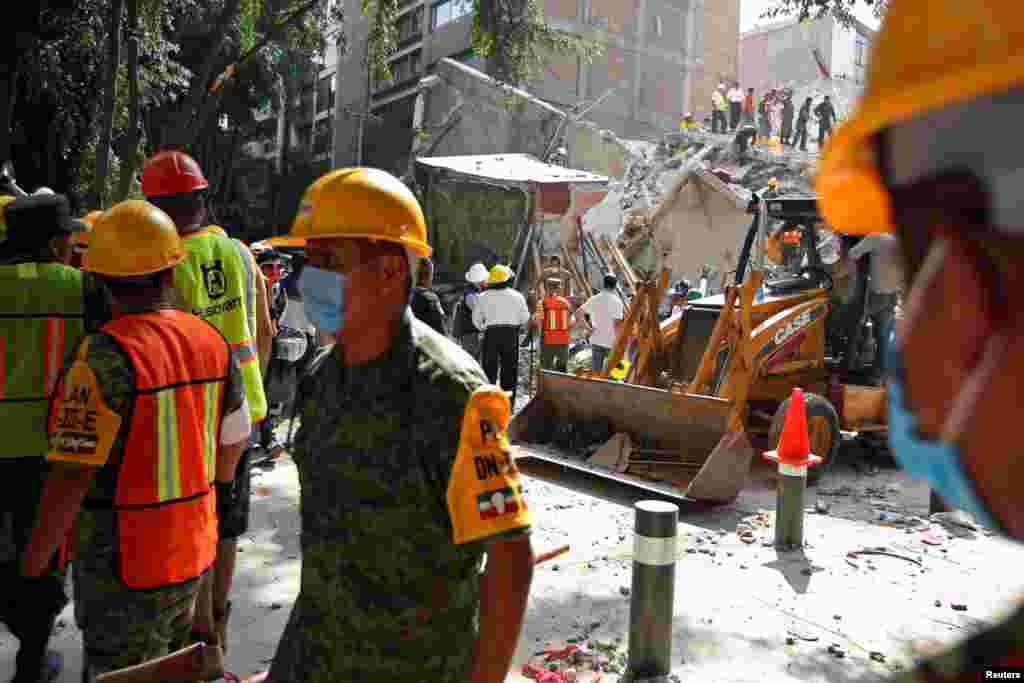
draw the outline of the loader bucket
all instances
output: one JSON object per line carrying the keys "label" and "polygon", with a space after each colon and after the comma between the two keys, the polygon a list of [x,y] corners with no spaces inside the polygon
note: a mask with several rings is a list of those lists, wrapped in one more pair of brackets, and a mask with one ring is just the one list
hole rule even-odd
{"label": "loader bucket", "polygon": [[[605,380],[583,378],[556,372],[540,371],[537,394],[512,421],[509,428],[510,439],[517,445],[520,458],[536,458],[680,498],[717,503],[729,502],[737,496],[746,478],[753,452],[745,435],[725,434],[732,407],[730,402],[719,398],[670,392],[660,389]],[[553,435],[559,424],[567,420],[582,422],[596,419],[607,420],[613,433],[626,433],[641,450],[633,452],[629,467],[624,474],[586,463],[584,454],[567,452],[552,445]]]}

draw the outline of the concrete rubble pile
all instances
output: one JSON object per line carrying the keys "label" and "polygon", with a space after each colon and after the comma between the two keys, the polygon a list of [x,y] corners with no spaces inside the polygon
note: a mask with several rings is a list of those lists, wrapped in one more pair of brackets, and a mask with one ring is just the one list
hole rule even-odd
{"label": "concrete rubble pile", "polygon": [[742,151],[732,135],[715,135],[703,131],[669,134],[657,142],[632,142],[622,145],[632,153],[623,179],[612,183],[605,198],[583,215],[583,226],[594,234],[612,237],[637,273],[658,273],[663,266],[669,268],[673,282],[685,277],[696,283],[703,266],[710,267],[713,288],[736,264],[736,258],[750,221],[746,208],[754,193],[763,192],[774,177],[785,196],[813,196],[814,155],[787,148],[773,149],[758,145]]}

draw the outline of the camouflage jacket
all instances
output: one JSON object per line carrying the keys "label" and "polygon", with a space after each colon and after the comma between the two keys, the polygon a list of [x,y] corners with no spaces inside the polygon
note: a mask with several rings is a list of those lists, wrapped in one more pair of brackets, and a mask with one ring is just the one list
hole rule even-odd
{"label": "camouflage jacket", "polygon": [[[408,314],[390,351],[362,366],[346,367],[340,344],[318,358],[301,386],[301,427],[296,438],[294,456],[300,476],[302,528],[302,572],[300,592],[270,671],[270,681],[373,681],[421,681],[461,683],[469,678],[476,635],[480,574],[486,541],[500,535],[482,528],[472,542],[455,544],[450,512],[455,467],[462,471],[460,424],[486,379],[478,364],[463,350]],[[470,491],[470,509],[479,516],[475,523],[508,513],[508,502],[491,507],[492,496],[511,489],[497,488]],[[522,517],[504,525],[505,533],[524,533],[530,522]]]}
{"label": "camouflage jacket", "polygon": [[[75,562],[80,566],[93,568],[98,572],[108,571],[116,567],[117,516],[112,507],[117,488],[118,475],[132,421],[135,397],[135,371],[130,358],[111,335],[99,331],[82,338],[81,344],[88,344],[85,360],[92,371],[102,392],[103,404],[122,419],[104,463],[99,468],[95,479],[82,504],[80,529],[89,529],[88,540],[79,544]],[[244,392],[240,369],[237,360],[231,355],[231,371],[224,390],[224,415],[239,409],[243,402]],[[58,461],[75,463],[73,459],[62,457]],[[92,464],[87,457],[80,464]],[[60,409],[58,399],[52,409]]]}

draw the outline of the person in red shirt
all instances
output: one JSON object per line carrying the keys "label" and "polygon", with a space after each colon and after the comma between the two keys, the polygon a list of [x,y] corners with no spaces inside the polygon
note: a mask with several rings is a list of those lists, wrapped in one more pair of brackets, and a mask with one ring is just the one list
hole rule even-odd
{"label": "person in red shirt", "polygon": [[570,337],[569,330],[574,320],[568,300],[561,295],[561,281],[555,278],[550,278],[546,281],[547,293],[535,312],[535,323],[541,327],[543,334],[542,339],[541,364],[544,369],[567,372]]}

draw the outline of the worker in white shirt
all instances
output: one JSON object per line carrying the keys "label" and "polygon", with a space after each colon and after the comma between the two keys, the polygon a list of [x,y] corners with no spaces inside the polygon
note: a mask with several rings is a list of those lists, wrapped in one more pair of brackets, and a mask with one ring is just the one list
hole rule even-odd
{"label": "worker in white shirt", "polygon": [[730,120],[729,121],[729,131],[735,131],[738,127],[741,119],[742,107],[745,97],[745,93],[740,87],[738,82],[734,82],[733,86],[728,92],[726,96],[729,103]]}
{"label": "worker in white shirt", "polygon": [[603,280],[603,290],[589,299],[578,311],[589,318],[594,329],[590,339],[592,355],[592,372],[598,373],[603,371],[606,359],[615,343],[616,335],[620,332],[625,313],[625,306],[616,292],[617,280],[615,274],[607,273]]}
{"label": "worker in white shirt", "polygon": [[507,266],[499,264],[491,269],[488,281],[488,289],[480,295],[473,312],[473,321],[476,328],[483,330],[482,367],[490,382],[497,385],[500,371],[500,387],[512,393],[511,400],[513,408],[518,384],[519,338],[520,328],[528,323],[531,316],[525,297],[512,287],[513,272]]}
{"label": "worker in white shirt", "polygon": [[858,261],[864,256],[871,255],[869,278],[867,312],[872,322],[876,340],[875,371],[879,377],[884,377],[886,353],[895,325],[895,310],[899,292],[903,283],[903,268],[898,243],[892,234],[872,234],[862,239],[849,250],[850,259]]}

